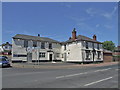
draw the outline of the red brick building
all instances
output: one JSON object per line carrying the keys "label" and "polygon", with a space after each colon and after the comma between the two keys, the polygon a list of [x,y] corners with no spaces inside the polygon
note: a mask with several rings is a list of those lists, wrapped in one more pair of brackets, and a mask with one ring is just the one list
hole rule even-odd
{"label": "red brick building", "polygon": [[114,61],[120,61],[120,46],[118,46],[114,51],[113,55],[114,57]]}
{"label": "red brick building", "polygon": [[103,53],[103,61],[106,62],[112,62],[113,60],[113,52],[112,51],[104,50]]}

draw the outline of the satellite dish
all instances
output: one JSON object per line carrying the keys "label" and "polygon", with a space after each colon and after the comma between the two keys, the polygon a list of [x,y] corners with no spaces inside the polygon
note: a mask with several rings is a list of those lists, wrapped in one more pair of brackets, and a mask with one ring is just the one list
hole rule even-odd
{"label": "satellite dish", "polygon": [[27,52],[31,53],[32,52],[32,48],[30,47],[28,47],[27,50]]}

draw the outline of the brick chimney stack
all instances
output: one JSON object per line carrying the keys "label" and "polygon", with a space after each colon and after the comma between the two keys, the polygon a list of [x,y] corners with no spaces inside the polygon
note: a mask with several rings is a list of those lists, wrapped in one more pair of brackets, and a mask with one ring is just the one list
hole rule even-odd
{"label": "brick chimney stack", "polygon": [[97,40],[97,36],[95,35],[93,35],[93,40]]}
{"label": "brick chimney stack", "polygon": [[76,32],[75,27],[72,32],[72,38],[73,40],[77,39],[76,36]]}
{"label": "brick chimney stack", "polygon": [[40,34],[38,34],[38,37],[40,37]]}

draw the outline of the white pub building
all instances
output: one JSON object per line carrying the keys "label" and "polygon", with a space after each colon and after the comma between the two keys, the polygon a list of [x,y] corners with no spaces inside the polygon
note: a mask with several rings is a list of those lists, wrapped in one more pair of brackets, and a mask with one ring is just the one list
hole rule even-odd
{"label": "white pub building", "polygon": [[74,30],[72,32],[72,37],[68,38],[70,39],[64,42],[60,42],[49,38],[44,37],[40,37],[39,33],[38,36],[34,36],[19,34],[15,35],[12,40],[12,61],[15,62],[28,62],[41,61],[39,62],[46,61],[57,61],[74,62],[92,62],[103,61],[103,52],[102,43],[97,41],[97,38],[95,34],[92,39],[88,37],[81,35],[76,36],[76,31],[74,27]]}

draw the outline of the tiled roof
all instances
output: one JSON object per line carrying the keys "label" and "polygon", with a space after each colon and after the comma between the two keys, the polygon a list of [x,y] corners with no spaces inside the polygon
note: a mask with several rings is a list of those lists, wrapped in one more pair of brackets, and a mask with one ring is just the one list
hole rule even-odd
{"label": "tiled roof", "polygon": [[13,45],[7,42],[5,43],[4,43],[1,45],[0,46],[4,46],[7,45],[11,46]]}
{"label": "tiled roof", "polygon": [[78,35],[76,40],[71,40],[73,39],[68,40],[65,42],[63,43],[68,43],[76,41],[86,41],[98,43],[102,43],[101,42],[94,40],[88,37],[82,35]]}
{"label": "tiled roof", "polygon": [[60,43],[60,42],[46,37],[33,36],[21,34],[18,34],[14,36],[13,39],[20,39],[33,40],[37,41],[50,42]]}

